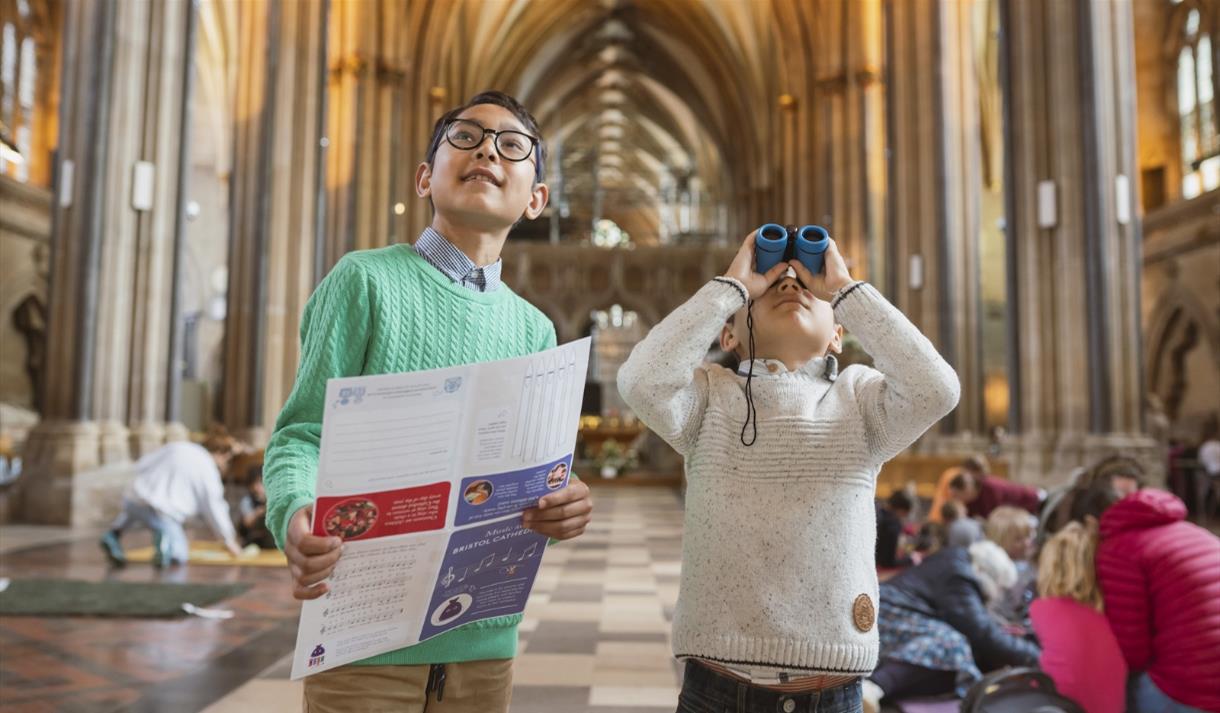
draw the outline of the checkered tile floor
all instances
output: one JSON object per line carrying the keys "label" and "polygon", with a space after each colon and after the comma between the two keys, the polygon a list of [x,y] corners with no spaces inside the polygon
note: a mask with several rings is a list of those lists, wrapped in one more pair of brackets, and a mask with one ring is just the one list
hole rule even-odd
{"label": "checkered tile floor", "polygon": [[[595,491],[595,520],[580,539],[549,548],[521,627],[521,645],[514,676],[512,713],[672,713],[676,706],[680,672],[670,653],[669,624],[678,593],[683,508],[675,492],[661,488],[600,488]],[[206,713],[284,713],[300,711],[300,684],[287,680],[289,665],[287,657],[206,709]]]}

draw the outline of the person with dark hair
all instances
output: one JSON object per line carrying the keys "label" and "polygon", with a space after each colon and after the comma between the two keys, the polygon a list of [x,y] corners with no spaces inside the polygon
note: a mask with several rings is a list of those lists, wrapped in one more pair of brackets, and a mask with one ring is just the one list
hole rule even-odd
{"label": "person with dark hair", "polygon": [[877,520],[876,566],[880,568],[906,567],[912,563],[910,556],[900,556],[898,550],[905,519],[909,516],[913,506],[912,498],[903,490],[895,489],[884,503],[878,505],[876,514]]}
{"label": "person with dark hair", "polygon": [[1051,491],[1047,496],[1039,516],[1037,542],[1041,543],[1071,521],[1084,522],[1081,518],[1073,513],[1076,500],[1097,483],[1102,483],[1104,488],[1113,487],[1120,497],[1127,495],[1142,488],[1145,481],[1145,471],[1138,461],[1123,455],[1112,455],[1101,459],[1089,467],[1075,471],[1067,484]]}
{"label": "person with dark hair", "polygon": [[1104,610],[1131,673],[1128,688],[1127,710],[1173,713],[1195,713],[1220,710],[1220,538],[1186,520],[1186,504],[1170,493],[1149,488],[1124,496],[1111,484],[1098,478],[1073,507],[1073,517],[1100,524],[1100,540],[1096,555],[1097,576],[1103,598]]}
{"label": "person with dark hair", "polygon": [[[340,537],[312,536],[310,526],[314,501],[326,383],[329,378],[415,371],[524,356],[556,346],[556,331],[548,318],[502,282],[501,251],[513,225],[540,216],[550,193],[545,181],[546,148],[536,120],[513,97],[500,92],[484,92],[439,117],[415,179],[416,194],[431,203],[434,218],[413,245],[400,244],[346,254],[314,291],[301,318],[301,356],[294,387],[279,416],[266,453],[267,525],[289,559],[296,599],[315,599],[329,592],[327,581],[342,553]],[[520,615],[496,618],[463,626],[419,644],[307,677],[303,688],[308,711],[370,710],[423,711],[443,699],[443,711],[501,713],[508,708]],[[545,495],[523,517],[523,526],[561,541],[581,535],[590,521],[589,487],[572,477],[567,485]]]}
{"label": "person with dark hair", "polygon": [[965,507],[960,501],[950,500],[941,507],[941,522],[945,530],[945,542],[947,546],[966,547],[984,538],[983,528],[981,522],[968,516]]}
{"label": "person with dark hair", "polygon": [[[861,679],[874,669],[878,653],[876,552],[858,544],[876,533],[874,496],[879,469],[956,406],[961,388],[955,373],[918,329],[874,287],[853,279],[833,239],[827,242],[823,270],[814,276],[798,259],[759,272],[753,233],[746,237],[725,274],[711,280],[649,331],[618,372],[618,388],[625,404],[686,459],[687,490],[680,592],[673,619],[673,652],[686,666],[678,707],[685,713],[719,713],[729,707],[742,713],[800,709],[858,711]],[[844,327],[850,330],[874,359],[875,368],[857,364],[838,369]],[[705,363],[708,346],[719,332],[721,349],[743,358],[736,371]]]}
{"label": "person with dark hair", "polygon": [[263,465],[256,465],[249,471],[247,483],[247,493],[243,495],[239,505],[238,531],[241,536],[243,545],[256,545],[261,549],[275,549],[276,545],[274,539],[265,523],[266,507],[266,494],[263,478]]}
{"label": "person with dark hair", "polygon": [[949,483],[950,497],[964,504],[970,517],[985,519],[999,506],[1008,505],[1022,508],[1035,515],[1046,495],[1044,490],[1016,483],[987,473],[985,460],[971,458],[964,463],[960,472]]}

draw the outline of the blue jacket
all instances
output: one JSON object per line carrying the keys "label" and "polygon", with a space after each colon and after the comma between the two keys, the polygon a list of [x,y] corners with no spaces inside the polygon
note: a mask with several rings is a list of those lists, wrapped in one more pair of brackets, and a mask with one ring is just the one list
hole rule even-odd
{"label": "blue jacket", "polygon": [[886,588],[891,587],[900,589],[921,603],[920,613],[944,621],[965,636],[969,642],[977,665],[984,672],[1007,666],[1038,666],[1040,648],[1031,641],[1008,633],[1000,622],[988,612],[980,584],[975,576],[967,550],[959,547],[946,547],[914,567],[906,570],[886,582],[881,588],[881,598],[886,600]]}

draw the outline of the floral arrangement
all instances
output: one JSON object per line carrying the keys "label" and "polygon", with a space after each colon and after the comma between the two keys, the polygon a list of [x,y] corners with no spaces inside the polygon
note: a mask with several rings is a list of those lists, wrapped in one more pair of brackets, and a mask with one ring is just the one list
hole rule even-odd
{"label": "floral arrangement", "polygon": [[609,439],[603,442],[594,460],[595,465],[599,468],[602,473],[603,477],[614,477],[620,470],[638,467],[638,453],[633,448],[624,448],[623,444],[616,440]]}

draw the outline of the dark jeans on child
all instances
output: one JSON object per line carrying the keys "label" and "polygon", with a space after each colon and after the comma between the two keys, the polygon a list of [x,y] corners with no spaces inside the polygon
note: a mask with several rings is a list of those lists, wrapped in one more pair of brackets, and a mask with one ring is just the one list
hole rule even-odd
{"label": "dark jeans on child", "polygon": [[718,673],[694,661],[687,660],[685,668],[685,675],[676,713],[862,713],[861,681],[821,690],[799,693],[786,693],[773,690]]}

